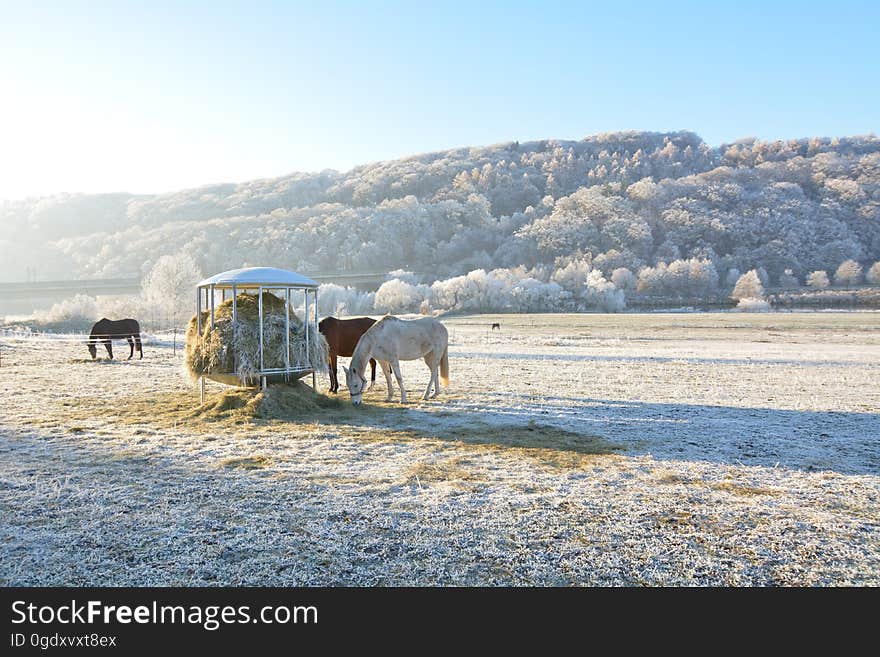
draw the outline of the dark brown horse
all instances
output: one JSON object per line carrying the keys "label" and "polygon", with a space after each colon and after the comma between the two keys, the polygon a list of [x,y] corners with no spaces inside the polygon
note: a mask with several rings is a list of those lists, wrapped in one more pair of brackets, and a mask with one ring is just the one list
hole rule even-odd
{"label": "dark brown horse", "polygon": [[103,318],[92,327],[87,345],[92,358],[96,358],[98,341],[103,343],[111,360],[113,359],[112,344],[112,339],[125,339],[130,347],[130,355],[127,359],[131,360],[136,346],[142,360],[143,354],[139,323],[133,319],[111,320]]}
{"label": "dark brown horse", "polygon": [[[337,375],[337,356],[351,357],[360,338],[377,320],[367,317],[345,320],[340,320],[333,317],[325,317],[319,324],[319,332],[324,335],[329,347],[331,388],[328,390],[333,393],[337,392],[339,387]],[[376,374],[376,361],[371,358],[370,363],[372,372],[371,381],[375,384]]]}

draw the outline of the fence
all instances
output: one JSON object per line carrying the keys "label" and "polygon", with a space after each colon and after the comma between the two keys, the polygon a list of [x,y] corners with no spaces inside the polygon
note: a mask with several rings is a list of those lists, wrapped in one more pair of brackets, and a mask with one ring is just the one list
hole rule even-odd
{"label": "fence", "polygon": [[[9,351],[8,345],[3,342],[23,341],[29,344],[37,343],[54,344],[76,344],[85,346],[90,338],[89,334],[85,332],[51,333],[20,329],[0,329],[0,367],[3,367],[4,350]],[[183,354],[185,330],[174,328],[141,333],[141,343],[146,346],[171,347],[173,356],[177,357],[178,353]]]}

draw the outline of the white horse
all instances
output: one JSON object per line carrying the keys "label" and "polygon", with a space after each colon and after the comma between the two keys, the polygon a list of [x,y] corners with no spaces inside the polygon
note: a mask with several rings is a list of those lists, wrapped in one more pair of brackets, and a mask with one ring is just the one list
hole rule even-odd
{"label": "white horse", "polygon": [[400,388],[401,403],[406,403],[406,393],[398,361],[423,358],[431,371],[431,377],[422,399],[428,400],[433,385],[433,397],[438,397],[440,380],[447,386],[449,381],[448,334],[446,329],[439,321],[428,317],[411,320],[405,320],[389,315],[379,320],[362,335],[354,349],[349,368],[343,368],[353,404],[360,405],[367,382],[364,374],[368,361],[372,357],[379,363],[385,376],[388,390],[386,401],[392,401],[392,383],[390,371],[393,371]]}

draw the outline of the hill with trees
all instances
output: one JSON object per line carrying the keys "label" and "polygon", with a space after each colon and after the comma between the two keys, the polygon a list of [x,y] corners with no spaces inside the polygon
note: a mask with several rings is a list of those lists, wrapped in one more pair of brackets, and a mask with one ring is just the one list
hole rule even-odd
{"label": "hill with trees", "polygon": [[[620,309],[627,299],[648,298],[710,299],[730,295],[742,275],[754,270],[764,288],[821,283],[820,272],[839,285],[861,282],[880,257],[880,139],[874,135],[767,142],[750,138],[712,148],[692,132],[599,134],[579,141],[548,140],[449,150],[357,167],[345,173],[331,171],[212,186],[153,196],[119,194],[58,196],[0,203],[0,221],[7,230],[0,240],[0,280],[22,280],[25,268],[36,267],[40,278],[146,276],[162,256],[183,254],[206,273],[255,264],[284,267],[308,273],[402,271],[419,272],[418,280],[396,277],[397,293],[437,306],[462,306],[468,294],[456,294],[451,279],[506,292],[505,307],[529,307],[530,299],[544,297],[552,307]],[[487,297],[483,300],[494,309],[501,301]]]}

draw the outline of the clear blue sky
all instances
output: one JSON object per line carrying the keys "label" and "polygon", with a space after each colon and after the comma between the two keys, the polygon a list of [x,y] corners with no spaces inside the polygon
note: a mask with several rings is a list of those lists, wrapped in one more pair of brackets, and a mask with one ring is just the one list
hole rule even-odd
{"label": "clear blue sky", "polygon": [[693,129],[712,145],[751,135],[766,139],[863,134],[880,130],[880,2],[728,2],[555,2],[309,2],[33,2],[0,0],[0,198],[77,191],[159,192],[215,182],[236,181],[330,168],[344,170],[358,164],[446,148],[545,138],[578,139],[601,131]]}

